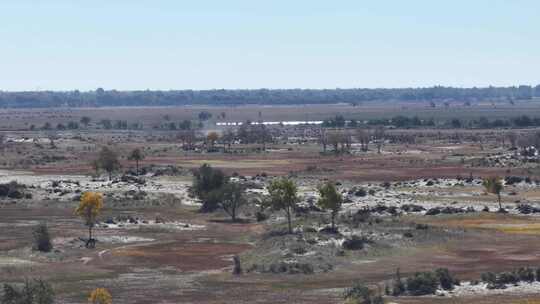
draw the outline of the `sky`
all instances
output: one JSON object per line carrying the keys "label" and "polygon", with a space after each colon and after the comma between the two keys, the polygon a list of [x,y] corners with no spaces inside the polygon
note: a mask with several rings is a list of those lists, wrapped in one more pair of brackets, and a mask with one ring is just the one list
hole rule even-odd
{"label": "sky", "polygon": [[540,1],[536,0],[370,0],[286,0],[92,0],[0,0],[0,90],[9,91],[36,90],[93,90],[97,88],[124,90],[299,88],[363,88],[422,87],[438,85],[466,87],[496,85],[540,84]]}

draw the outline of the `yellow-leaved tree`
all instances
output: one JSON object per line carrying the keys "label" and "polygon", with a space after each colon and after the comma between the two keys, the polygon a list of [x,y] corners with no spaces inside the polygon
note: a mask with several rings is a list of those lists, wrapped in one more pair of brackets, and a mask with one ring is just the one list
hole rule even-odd
{"label": "yellow-leaved tree", "polygon": [[85,220],[85,225],[88,226],[89,233],[89,237],[85,247],[94,247],[95,241],[92,237],[92,230],[95,225],[97,217],[101,211],[103,207],[103,194],[96,192],[85,192],[81,197],[80,203],[75,212],[78,216]]}
{"label": "yellow-leaved tree", "polygon": [[110,293],[104,288],[97,288],[91,292],[89,299],[88,298],[89,303],[96,304],[112,304],[112,297]]}

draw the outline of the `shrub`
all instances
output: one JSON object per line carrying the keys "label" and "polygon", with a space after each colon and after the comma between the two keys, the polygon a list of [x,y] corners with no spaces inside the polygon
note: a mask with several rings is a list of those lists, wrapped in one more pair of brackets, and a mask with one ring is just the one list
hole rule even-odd
{"label": "shrub", "polygon": [[307,253],[307,249],[303,246],[298,244],[294,245],[290,248],[290,251],[297,255],[302,255],[306,253]]}
{"label": "shrub", "polygon": [[256,213],[256,221],[258,222],[262,222],[268,219],[268,214],[267,216],[264,212],[258,211]]}
{"label": "shrub", "polygon": [[415,225],[415,229],[418,230],[426,230],[430,227],[426,224],[423,224],[419,223]]}
{"label": "shrub", "polygon": [[442,289],[447,290],[452,290],[457,282],[458,281],[454,278],[452,276],[446,268],[440,268],[435,271],[435,273],[439,281],[439,283]]}
{"label": "shrub", "polygon": [[435,274],[431,272],[418,272],[412,277],[407,278],[406,282],[406,286],[408,293],[414,296],[427,295],[431,294],[435,294],[439,284],[439,280]]}
{"label": "shrub", "polygon": [[88,302],[94,304],[112,304],[112,297],[110,293],[104,288],[97,288],[91,292]]}
{"label": "shrub", "polygon": [[519,269],[518,268],[517,274],[520,281],[531,282],[535,281],[535,273],[533,270],[533,269],[527,267],[523,267]]}
{"label": "shrub", "polygon": [[516,284],[520,281],[519,277],[516,273],[512,272],[502,272],[504,273],[500,273],[497,277],[497,281],[501,284]]}
{"label": "shrub", "polygon": [[481,273],[481,281],[482,281],[489,284],[495,284],[497,279],[497,275],[492,272]]}
{"label": "shrub", "polygon": [[365,197],[367,194],[366,190],[363,188],[359,188],[355,191],[354,195],[358,197]]}
{"label": "shrub", "polygon": [[15,199],[20,199],[25,197],[24,191],[25,187],[24,185],[20,184],[15,181],[11,181],[11,182],[3,184],[0,184],[0,196]]}
{"label": "shrub", "polygon": [[366,243],[371,243],[371,240],[369,240],[365,237],[360,237],[356,235],[354,235],[350,238],[345,240],[342,245],[344,249],[349,250],[360,250],[364,248]]}
{"label": "shrub", "polygon": [[396,271],[396,274],[394,280],[393,279],[392,294],[393,296],[397,296],[401,295],[406,292],[406,287],[401,278],[400,270],[399,267]]}
{"label": "shrub", "polygon": [[4,284],[3,289],[3,295],[1,299],[0,303],[11,304],[53,304],[55,296],[52,288],[50,284],[40,279],[36,279],[32,280],[26,280],[23,287],[21,289],[9,284]]}
{"label": "shrub", "polygon": [[366,286],[358,282],[350,288],[346,289],[344,295],[344,299],[348,301],[348,303],[361,304],[373,304],[373,292]]}
{"label": "shrub", "polygon": [[242,274],[242,269],[240,259],[236,254],[235,256],[233,256],[234,267],[233,270],[233,274],[238,275]]}
{"label": "shrub", "polygon": [[47,252],[51,251],[53,247],[50,238],[50,236],[47,225],[45,223],[41,223],[38,225],[33,229],[34,249],[43,252]]}
{"label": "shrub", "polygon": [[505,181],[506,185],[511,185],[522,182],[523,180],[523,178],[518,176],[507,176],[506,178],[505,176]]}

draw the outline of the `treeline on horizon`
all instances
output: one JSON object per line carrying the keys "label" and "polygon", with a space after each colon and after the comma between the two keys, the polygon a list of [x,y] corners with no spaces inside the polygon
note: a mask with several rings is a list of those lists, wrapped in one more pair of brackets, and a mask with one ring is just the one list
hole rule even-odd
{"label": "treeline on horizon", "polygon": [[322,127],[331,128],[354,128],[366,126],[380,126],[400,128],[429,128],[433,127],[440,128],[479,128],[483,129],[494,128],[519,128],[540,127],[540,117],[532,117],[525,115],[509,119],[497,119],[491,120],[485,117],[480,117],[477,119],[462,119],[458,118],[442,119],[437,120],[433,118],[426,119],[422,119],[416,116],[411,117],[399,115],[388,119],[372,119],[364,121],[352,120],[346,120],[343,115],[338,115],[332,118],[326,119],[322,122]]}
{"label": "treeline on horizon", "polygon": [[105,90],[101,88],[93,91],[82,92],[77,90],[73,91],[37,91],[15,92],[0,91],[0,108],[38,108],[61,107],[94,107],[117,106],[168,106],[191,105],[246,105],[253,104],[276,105],[303,104],[324,104],[347,103],[355,105],[362,102],[371,101],[392,102],[390,101],[417,102],[425,101],[432,102],[440,101],[449,102],[453,101],[468,102],[489,100],[494,101],[517,100],[529,100],[535,97],[540,97],[540,84],[534,87],[525,85],[507,87],[461,88],[437,86],[426,88],[365,89],[264,89],[242,90],[186,90],[152,91],[148,90],[130,91]]}

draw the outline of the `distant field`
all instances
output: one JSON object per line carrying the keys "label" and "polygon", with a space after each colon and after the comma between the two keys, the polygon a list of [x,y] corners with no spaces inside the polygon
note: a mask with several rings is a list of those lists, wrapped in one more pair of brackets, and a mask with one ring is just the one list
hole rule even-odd
{"label": "distant field", "polygon": [[[372,103],[366,103],[355,106],[346,104],[324,105],[262,106],[193,106],[171,107],[120,107],[86,108],[23,109],[0,109],[1,129],[27,129],[32,123],[38,128],[48,121],[52,124],[65,123],[72,121],[79,121],[82,116],[90,116],[95,123],[104,119],[119,120],[126,120],[130,122],[142,122],[146,128],[165,122],[165,117],[174,123],[186,119],[195,120],[201,111],[207,111],[213,114],[210,124],[220,121],[236,122],[249,120],[280,121],[315,120],[323,120],[339,114],[348,119],[364,120],[395,117],[396,115],[415,116],[425,119],[445,120],[453,118],[468,119],[477,119],[481,117],[486,117],[490,119],[509,118],[525,115],[533,117],[540,116],[540,100],[535,100],[528,102],[518,102],[514,105],[507,103],[501,103],[493,105],[489,103],[480,103],[467,107],[460,103],[453,103],[447,108],[440,105],[434,108],[430,107],[427,103],[386,103],[382,104]],[[223,113],[225,118],[216,119]]]}

